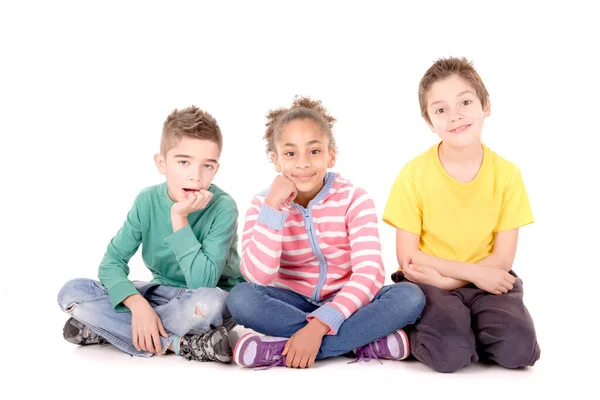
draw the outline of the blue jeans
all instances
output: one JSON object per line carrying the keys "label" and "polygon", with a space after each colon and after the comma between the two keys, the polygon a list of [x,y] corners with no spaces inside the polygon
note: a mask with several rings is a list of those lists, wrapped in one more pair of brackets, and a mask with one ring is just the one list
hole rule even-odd
{"label": "blue jeans", "polygon": [[[144,296],[161,320],[164,327],[169,335],[167,338],[161,337],[161,344],[164,351],[168,348],[176,337],[180,337],[186,334],[197,334],[206,332],[217,326],[222,325],[223,319],[230,316],[226,306],[226,292],[219,288],[200,288],[193,290],[162,285],[154,285]],[[116,347],[127,353],[135,356],[150,357],[152,353],[137,350],[133,347],[131,316],[131,312],[116,312],[111,303],[107,291],[100,282],[89,279],[75,279],[66,283],[58,294],[58,302],[61,308],[75,319],[89,327],[90,330],[99,335]],[[135,281],[134,285],[139,290],[149,285],[148,283]],[[200,310],[202,315],[196,314],[196,306]]]}
{"label": "blue jeans", "polygon": [[[382,287],[371,303],[358,310],[343,323],[336,335],[325,335],[316,359],[342,355],[389,334],[409,324],[413,324],[419,318],[425,304],[425,296],[419,287],[411,283],[398,283]],[[251,283],[241,283],[234,287],[227,298],[227,305],[235,320],[240,324],[266,335],[288,338],[307,325],[307,315],[319,307],[302,295],[285,289]]]}

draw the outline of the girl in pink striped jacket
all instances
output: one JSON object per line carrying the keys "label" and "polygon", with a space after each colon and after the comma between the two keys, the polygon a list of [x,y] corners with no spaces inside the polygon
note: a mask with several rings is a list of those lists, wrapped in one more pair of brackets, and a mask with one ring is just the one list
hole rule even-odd
{"label": "girl in pink striped jacket", "polygon": [[234,287],[227,298],[227,303],[236,321],[242,325],[269,336],[261,336],[250,333],[240,338],[234,350],[234,361],[244,367],[279,365],[303,368],[312,366],[315,360],[349,353],[368,360],[373,357],[400,360],[409,356],[409,344],[402,327],[417,321],[425,302],[424,295],[416,285],[406,282],[385,286],[377,217],[373,201],[366,192],[335,173],[327,171],[335,165],[336,149],[332,128],[335,119],[329,115],[320,102],[298,97],[290,109],[277,109],[269,113],[266,133],[267,151],[271,157],[278,175],[268,190],[254,197],[246,216],[242,241],[241,271],[248,281]]}

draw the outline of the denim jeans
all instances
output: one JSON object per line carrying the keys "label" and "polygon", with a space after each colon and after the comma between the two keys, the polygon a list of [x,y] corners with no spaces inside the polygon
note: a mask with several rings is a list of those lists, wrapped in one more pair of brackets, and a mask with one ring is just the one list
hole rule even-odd
{"label": "denim jeans", "polygon": [[[217,326],[222,325],[224,318],[230,317],[225,300],[228,293],[219,288],[199,288],[193,290],[162,285],[154,285],[144,282],[134,281],[135,287],[145,293],[146,299],[160,318],[165,329],[169,335],[167,338],[161,337],[161,344],[164,351],[170,346],[176,336],[180,337],[186,334],[197,334],[206,332]],[[135,356],[150,357],[152,353],[136,350],[133,345],[131,316],[131,312],[116,312],[111,303],[107,291],[100,282],[89,279],[75,279],[66,283],[58,294],[58,302],[61,308],[75,319],[89,327],[90,330],[99,335],[116,347],[127,353]],[[201,315],[195,312],[200,311]]]}
{"label": "denim jeans", "polygon": [[[383,287],[375,297],[371,303],[359,309],[344,322],[336,335],[325,335],[316,359],[321,359],[345,354],[416,321],[420,315],[425,303],[425,296],[417,286],[411,283],[399,283]],[[227,304],[235,320],[240,324],[266,335],[289,338],[308,323],[307,316],[322,304],[315,304],[302,295],[285,289],[251,283],[241,283],[234,287],[227,298]]]}

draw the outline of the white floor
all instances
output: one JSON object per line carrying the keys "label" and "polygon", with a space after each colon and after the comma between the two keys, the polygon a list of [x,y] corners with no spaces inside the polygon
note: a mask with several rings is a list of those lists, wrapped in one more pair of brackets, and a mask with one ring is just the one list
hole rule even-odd
{"label": "white floor", "polygon": [[[8,341],[6,327],[2,328],[8,362],[2,362],[4,371],[2,387],[5,393],[21,393],[74,399],[169,398],[205,398],[210,395],[240,398],[344,398],[388,397],[393,398],[458,398],[517,399],[556,394],[575,399],[599,398],[595,383],[596,361],[574,358],[583,354],[572,351],[583,343],[588,343],[584,334],[567,340],[560,331],[537,325],[542,346],[542,358],[535,367],[519,370],[507,370],[500,367],[475,364],[453,374],[436,373],[416,361],[390,361],[348,364],[348,359],[340,358],[318,362],[313,369],[301,370],[278,368],[262,371],[241,368],[232,364],[190,362],[172,354],[148,359],[133,358],[108,345],[79,347],[64,341],[61,335],[62,325],[66,319],[54,304],[39,306],[43,314],[41,322],[45,332],[28,327],[19,326],[19,335]],[[10,308],[4,320],[18,319],[19,308]],[[237,326],[232,332],[233,341],[247,330]]]}

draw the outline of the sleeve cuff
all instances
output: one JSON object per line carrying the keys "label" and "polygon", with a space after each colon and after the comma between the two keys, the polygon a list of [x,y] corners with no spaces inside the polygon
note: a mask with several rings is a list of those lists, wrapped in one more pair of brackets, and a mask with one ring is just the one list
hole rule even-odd
{"label": "sleeve cuff", "polygon": [[316,318],[330,327],[330,331],[326,334],[331,335],[336,335],[340,327],[345,320],[344,316],[334,307],[328,303],[320,307],[307,316],[308,321],[309,319]]}
{"label": "sleeve cuff", "polygon": [[278,231],[283,231],[285,221],[288,215],[287,213],[280,211],[276,210],[268,205],[262,204],[261,208],[258,215],[257,220],[263,224],[269,227]]}
{"label": "sleeve cuff", "polygon": [[180,229],[170,235],[164,239],[166,243],[170,246],[177,257],[178,257],[188,252],[192,249],[197,250],[199,245],[201,247],[200,243],[193,232],[190,225],[186,225]]}
{"label": "sleeve cuff", "polygon": [[108,292],[111,303],[116,312],[121,312],[130,311],[126,306],[122,304],[122,301],[128,297],[134,294],[138,294],[137,290],[131,281],[127,280],[116,285]]}

